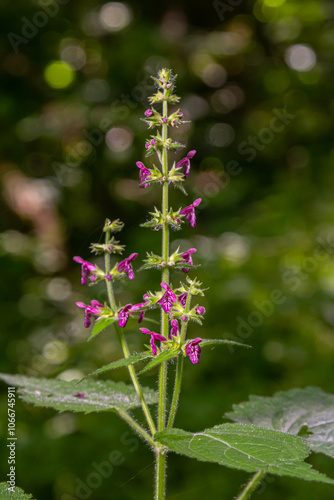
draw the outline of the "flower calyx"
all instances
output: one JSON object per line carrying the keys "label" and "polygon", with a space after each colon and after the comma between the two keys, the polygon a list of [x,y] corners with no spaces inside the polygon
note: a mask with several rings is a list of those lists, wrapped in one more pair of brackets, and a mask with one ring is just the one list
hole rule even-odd
{"label": "flower calyx", "polygon": [[141,227],[149,227],[156,231],[162,229],[165,223],[171,226],[172,229],[177,230],[181,229],[181,221],[179,215],[180,210],[175,213],[171,207],[170,210],[166,217],[163,216],[161,212],[155,206],[155,212],[148,212],[152,216],[151,220],[150,220],[142,224],[141,223]]}
{"label": "flower calyx", "polygon": [[104,227],[103,230],[105,232],[115,233],[121,231],[124,227],[124,223],[117,219],[113,221],[111,221],[107,218],[105,221]]}
{"label": "flower calyx", "polygon": [[197,251],[196,249],[192,248],[185,252],[179,252],[179,247],[170,257],[168,264],[169,266],[177,269],[181,269],[183,272],[187,273],[193,266],[194,268],[193,261],[191,255]]}
{"label": "flower calyx", "polygon": [[141,162],[139,161],[135,163],[140,170],[139,173],[139,187],[145,189],[150,184],[157,183],[157,182],[161,183],[164,179],[164,178],[160,170],[154,165],[150,168],[145,167],[145,165]]}

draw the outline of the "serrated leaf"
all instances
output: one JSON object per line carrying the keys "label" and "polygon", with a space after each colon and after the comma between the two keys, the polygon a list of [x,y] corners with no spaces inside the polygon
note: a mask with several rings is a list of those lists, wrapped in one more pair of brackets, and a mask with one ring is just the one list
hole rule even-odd
{"label": "serrated leaf", "polygon": [[147,364],[145,368],[139,373],[142,374],[159,364],[160,364],[165,361],[167,361],[178,355],[180,351],[180,349],[176,350],[177,349],[169,349],[159,353],[159,354],[155,356],[151,362]]}
{"label": "serrated leaf", "polygon": [[312,466],[302,461],[309,455],[309,449],[304,439],[277,431],[261,428],[252,425],[236,424],[222,424],[198,433],[193,433],[178,429],[165,430],[155,435],[155,440],[166,446],[173,451],[203,461],[214,462],[232,468],[244,470],[248,472],[265,471],[269,473],[334,484],[334,480],[330,479],[310,467]]}
{"label": "serrated leaf", "polygon": [[334,395],[323,392],[321,389],[314,387],[309,387],[304,389],[294,389],[284,392],[278,392],[272,397],[268,397],[250,396],[249,401],[233,406],[233,411],[226,414],[227,417],[236,422],[253,424],[265,428],[278,430],[290,434],[301,435],[312,451],[323,453],[334,458]]}
{"label": "serrated leaf", "polygon": [[7,482],[3,482],[1,483],[0,484],[0,496],[1,500],[33,500],[33,498],[31,494],[26,494],[22,489],[17,487],[13,487],[13,489],[9,490],[9,485]]}
{"label": "serrated leaf", "polygon": [[233,341],[231,341],[224,339],[202,339],[202,341],[200,344],[201,348],[203,345],[203,347],[207,345],[222,344],[230,344],[244,347],[248,348],[252,348],[249,345]]}
{"label": "serrated leaf", "polygon": [[94,326],[91,334],[87,340],[88,341],[92,340],[95,336],[102,332],[107,327],[115,322],[116,318],[112,317],[113,318],[107,317],[109,318],[104,318],[96,322]]}
{"label": "serrated leaf", "polygon": [[139,353],[129,356],[128,358],[124,358],[120,360],[113,362],[102,367],[89,374],[82,379],[82,381],[88,378],[89,377],[112,370],[123,367],[135,364],[136,363],[145,359],[152,357],[152,353],[141,352],[143,353]]}
{"label": "serrated leaf", "polygon": [[[135,390],[133,387],[122,382],[104,381],[87,380],[79,384],[77,380],[69,382],[61,380],[22,376],[23,375],[13,375],[0,373],[0,379],[4,380],[7,384],[19,387],[19,394],[22,400],[28,403],[31,403],[38,407],[46,407],[55,409],[61,412],[65,411],[82,412],[96,412],[112,410],[128,410],[140,406],[140,402]],[[153,404],[157,402],[157,397],[156,392],[148,388],[142,388],[147,404]]]}

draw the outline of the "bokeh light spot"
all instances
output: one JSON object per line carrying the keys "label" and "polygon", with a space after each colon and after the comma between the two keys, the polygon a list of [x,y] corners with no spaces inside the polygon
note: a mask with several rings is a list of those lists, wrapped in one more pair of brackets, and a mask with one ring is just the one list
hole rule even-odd
{"label": "bokeh light spot", "polygon": [[125,4],[118,2],[111,2],[102,6],[99,16],[100,23],[105,30],[111,32],[117,32],[123,29],[130,23],[132,18],[132,14],[129,8]]}
{"label": "bokeh light spot", "polygon": [[223,123],[218,123],[211,127],[209,134],[209,142],[215,146],[220,147],[225,147],[231,144],[235,137],[235,133],[233,128],[229,124]]}
{"label": "bokeh light spot", "polygon": [[300,44],[296,44],[288,48],[285,54],[285,60],[288,65],[293,69],[300,72],[307,71],[311,70],[315,65],[317,60],[316,55],[312,48],[307,45]]}
{"label": "bokeh light spot", "polygon": [[113,152],[120,153],[125,151],[131,146],[133,141],[133,137],[132,132],[128,129],[124,127],[115,127],[107,132],[106,137],[106,141],[107,145]]}
{"label": "bokeh light spot", "polygon": [[72,68],[68,63],[61,61],[54,61],[48,65],[45,69],[44,73],[44,77],[49,86],[53,88],[60,89],[68,87],[73,81],[75,76],[74,70]]}

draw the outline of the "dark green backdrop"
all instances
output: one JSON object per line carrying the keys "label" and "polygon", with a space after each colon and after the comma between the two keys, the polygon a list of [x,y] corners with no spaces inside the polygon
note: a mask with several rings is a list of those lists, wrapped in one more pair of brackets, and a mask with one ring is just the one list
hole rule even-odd
{"label": "dark green backdrop", "polygon": [[[75,301],[104,297],[102,288],[81,288],[79,266],[72,261],[73,254],[89,259],[89,243],[99,239],[105,217],[122,219],[126,225],[122,235],[128,254],[136,251],[143,260],[146,251],[159,252],[160,234],[139,227],[159,199],[159,188],[138,189],[136,161],[143,160],[146,129],[141,120],[152,88],[148,75],[165,65],[178,74],[177,91],[183,97],[181,108],[193,124],[181,130],[179,138],[196,151],[188,184],[189,197],[172,190],[172,205],[187,204],[199,197],[203,199],[196,228],[173,234],[174,246],[197,247],[196,262],[201,265],[191,276],[197,275],[208,289],[203,304],[207,311],[204,327],[192,326],[191,336],[235,338],[252,345],[252,350],[219,348],[205,351],[198,366],[186,363],[177,426],[196,431],[223,422],[223,413],[252,394],[271,396],[275,391],[315,385],[333,393],[334,321],[334,276],[333,129],[334,11],[331,2],[312,0],[205,1],[104,3],[100,1],[48,0],[38,2],[18,0],[2,6],[1,25],[1,206],[0,237],[1,277],[0,303],[1,333],[1,371],[46,376],[79,377],[121,356],[116,339],[106,332],[87,345],[82,312],[75,307]],[[36,410],[17,401],[17,484],[39,500],[108,499],[148,499],[152,493],[153,456],[114,415],[57,415],[52,411]],[[169,455],[168,499],[232,499],[248,474]],[[326,485],[269,477],[259,492],[259,498],[272,500],[333,499],[333,489]],[[138,272],[134,281],[118,288],[121,303],[140,302],[144,291],[160,287],[158,272]],[[333,462],[320,454],[309,459],[319,469],[334,477]],[[143,344],[134,322],[126,333],[134,350]],[[6,392],[2,387],[1,428],[6,436]],[[1,480],[7,475],[7,450],[2,448]],[[143,384],[155,386],[155,372],[143,378]],[[128,378],[126,370],[113,373],[114,380]],[[106,463],[113,452],[114,468],[107,473]],[[180,272],[173,277],[174,283],[185,276]]]}

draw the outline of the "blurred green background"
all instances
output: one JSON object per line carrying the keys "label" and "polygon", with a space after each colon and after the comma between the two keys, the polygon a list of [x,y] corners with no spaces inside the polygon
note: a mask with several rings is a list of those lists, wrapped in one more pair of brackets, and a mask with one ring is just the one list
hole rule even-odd
{"label": "blurred green background", "polygon": [[[172,248],[197,248],[196,261],[201,266],[192,272],[209,288],[202,303],[207,308],[204,327],[192,326],[190,336],[240,339],[254,348],[229,350],[225,347],[203,351],[199,366],[186,362],[182,394],[176,426],[195,431],[223,422],[223,414],[252,394],[268,396],[279,390],[316,385],[329,392],[334,392],[334,261],[333,145],[334,3],[323,0],[248,0],[155,2],[118,2],[58,0],[20,0],[2,5],[1,25],[1,206],[0,237],[1,279],[1,371],[46,377],[78,378],[122,356],[116,338],[110,333],[101,334],[93,343],[85,343],[89,333],[83,326],[83,312],[75,307],[75,301],[106,297],[102,287],[80,287],[80,268],[71,258],[77,254],[90,261],[89,243],[99,241],[105,217],[122,219],[126,225],[121,235],[127,254],[138,251],[137,270],[147,250],[159,253],[161,234],[139,227],[153,206],[159,204],[160,188],[138,189],[138,170],[134,162],[144,160],[144,142],[149,133],[141,119],[153,89],[149,76],[165,65],[178,74],[177,93],[182,96],[181,109],[192,123],[177,130],[179,139],[198,152],[192,161],[187,197],[172,189],[171,201],[174,208],[202,197],[196,228],[174,233]],[[40,500],[120,500],[152,498],[153,454],[113,415],[73,415],[35,409],[17,401],[17,484]],[[248,479],[248,474],[170,454],[167,499],[231,499]],[[269,477],[254,499],[333,499],[333,487],[289,479]],[[124,304],[140,302],[145,291],[159,289],[159,272],[136,272],[136,279],[118,286],[118,300]],[[119,458],[109,478],[97,480],[93,473],[115,451]],[[309,460],[315,467],[334,477],[333,461],[321,455],[312,455]],[[144,341],[133,321],[126,332],[131,348],[140,349]],[[6,436],[6,387],[2,384],[1,433]],[[1,480],[7,475],[7,450],[2,446]],[[156,386],[156,371],[143,377],[143,385]],[[129,379],[126,370],[112,373],[113,380]],[[172,282],[177,285],[185,274],[176,271]]]}

